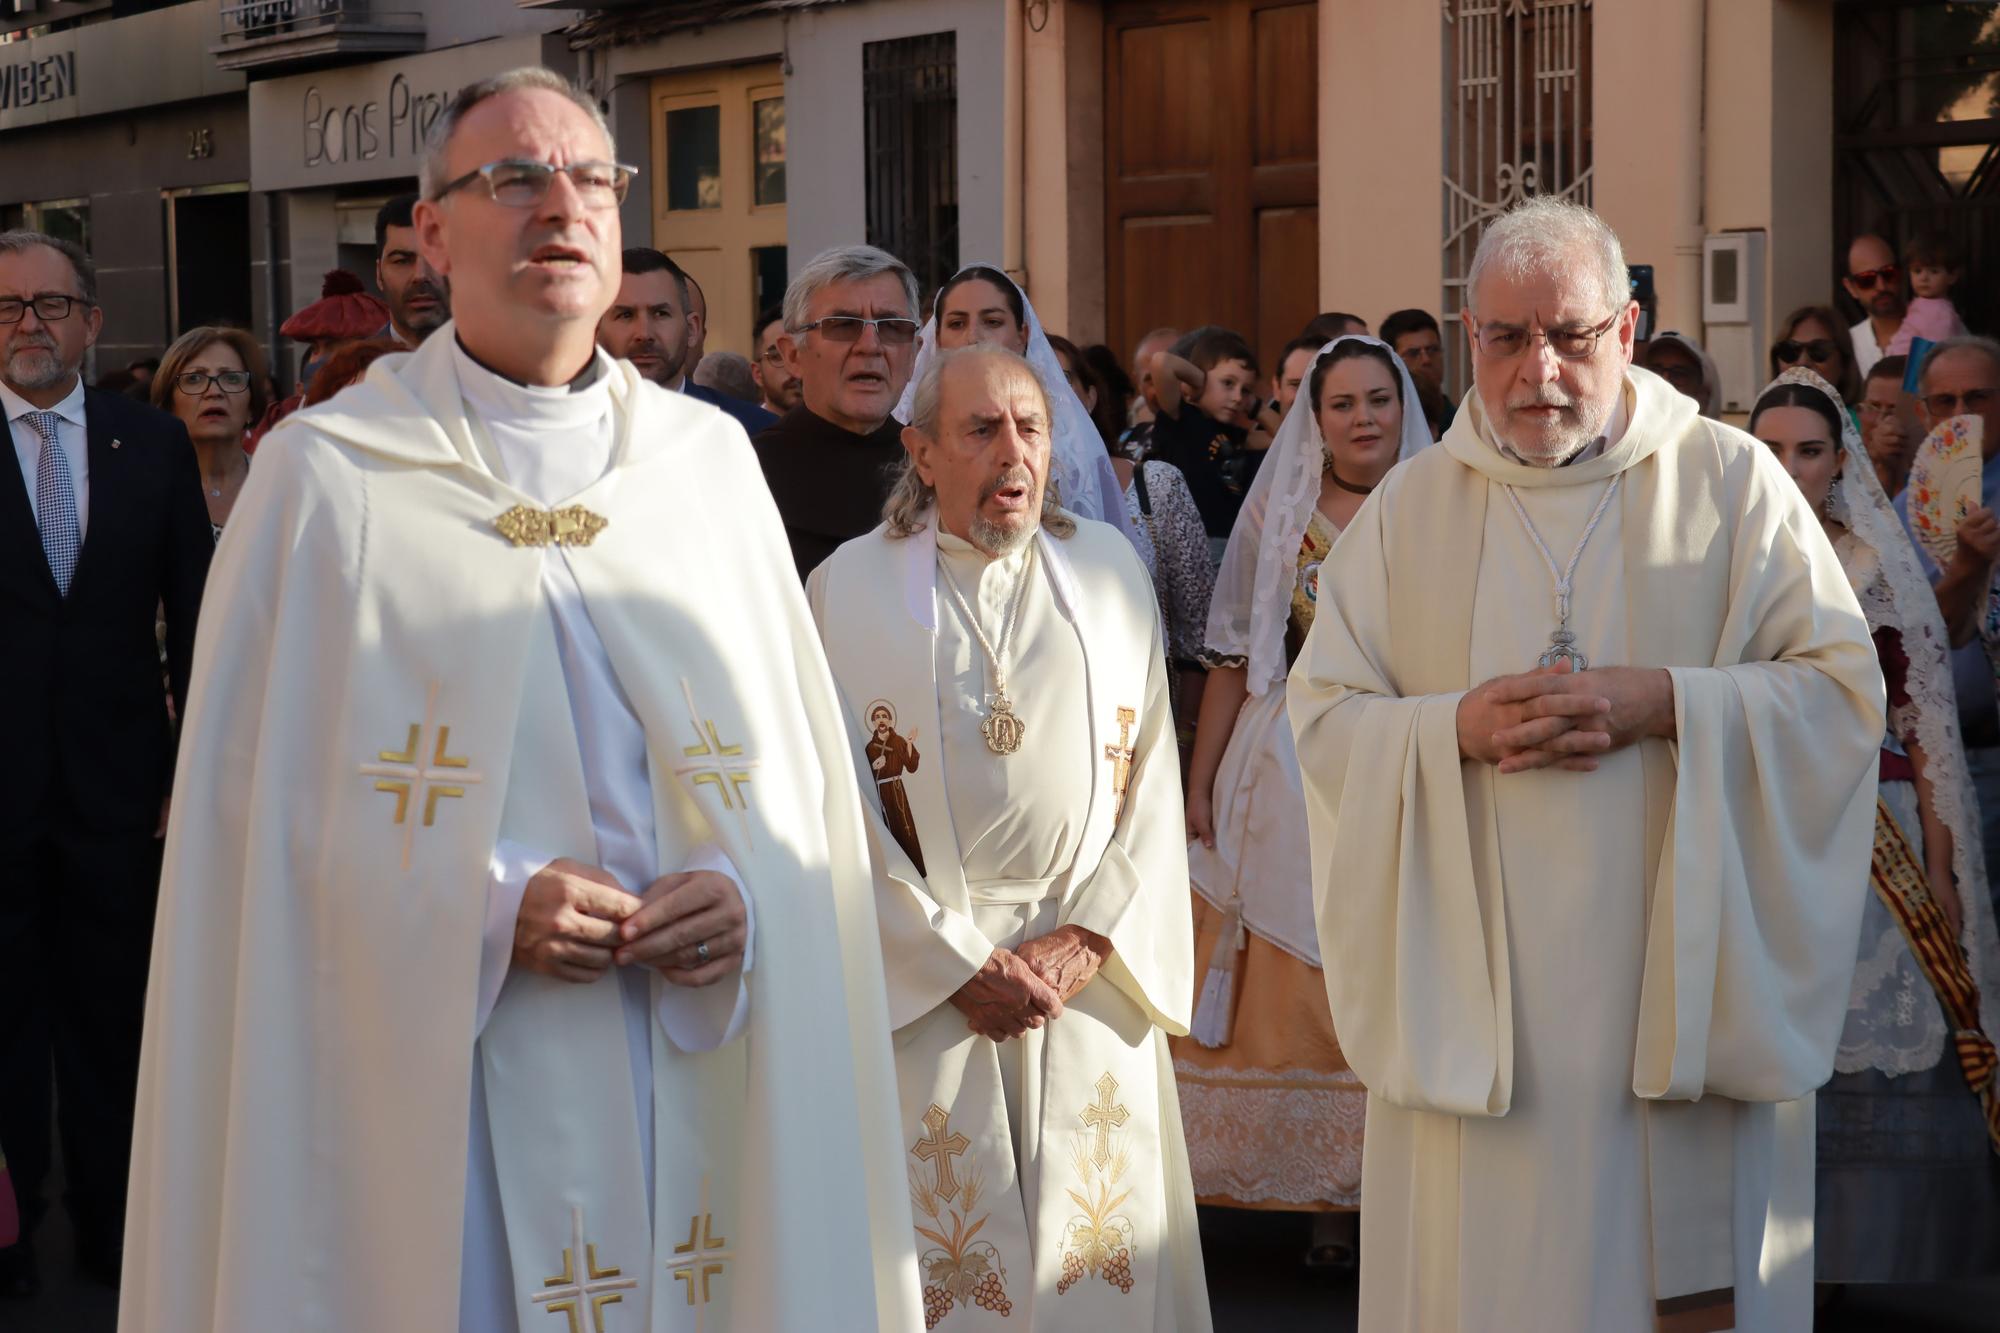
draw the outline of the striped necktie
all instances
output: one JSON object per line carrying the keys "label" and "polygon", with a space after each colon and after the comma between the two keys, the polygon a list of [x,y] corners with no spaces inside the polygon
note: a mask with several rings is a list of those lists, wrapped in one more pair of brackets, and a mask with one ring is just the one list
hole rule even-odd
{"label": "striped necktie", "polygon": [[81,549],[80,524],[72,478],[66,456],[58,440],[59,415],[52,411],[33,411],[22,416],[41,439],[42,447],[36,477],[36,505],[42,545],[60,593],[67,596]]}

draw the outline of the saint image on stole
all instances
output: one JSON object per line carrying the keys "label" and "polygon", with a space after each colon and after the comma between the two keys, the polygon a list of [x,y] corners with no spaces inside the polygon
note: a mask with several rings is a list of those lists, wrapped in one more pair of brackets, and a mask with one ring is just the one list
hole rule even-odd
{"label": "saint image on stole", "polygon": [[902,774],[916,772],[921,758],[911,739],[897,734],[895,709],[886,700],[877,700],[869,706],[868,717],[874,732],[864,748],[878,792],[883,818],[890,832],[921,873],[927,873],[915,821],[902,780]]}

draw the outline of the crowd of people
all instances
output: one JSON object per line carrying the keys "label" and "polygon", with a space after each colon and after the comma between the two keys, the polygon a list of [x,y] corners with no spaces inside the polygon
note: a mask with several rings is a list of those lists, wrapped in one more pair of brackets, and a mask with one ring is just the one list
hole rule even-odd
{"label": "crowd of people", "polygon": [[[298,389],[281,399],[253,335],[205,326],[86,389],[79,373],[103,319],[89,256],[48,235],[0,233],[0,388],[20,463],[0,677],[23,702],[1,808],[18,872],[0,895],[0,1175],[18,1197],[19,1238],[0,1247],[0,1301],[33,1296],[57,1129],[80,1269],[123,1290],[123,1328],[426,1327],[489,1333],[684,1301],[717,1328],[1209,1328],[1196,1205],[1294,1212],[1302,1264],[1359,1272],[1365,1329],[1637,1329],[1671,1313],[1747,1330],[1805,1328],[1818,1284],[1939,1281],[2000,1269],[2000,949],[1990,867],[2000,852],[2000,344],[1967,333],[1950,296],[1964,265],[1947,239],[1855,238],[1842,285],[1863,319],[1808,305],[1782,321],[1744,429],[1724,424],[1717,368],[1694,337],[1640,331],[1617,236],[1587,208],[1534,198],[1487,227],[1455,330],[1423,310],[1319,315],[1271,357],[1221,326],[1148,331],[1129,356],[1051,333],[1007,272],[974,263],[926,295],[898,257],[858,244],[815,256],[754,324],[750,356],[705,351],[706,297],[669,254],[622,244],[616,208],[630,184],[595,104],[542,70],[470,86],[433,127],[420,188],[377,217],[375,289],[340,271],[281,330],[304,351]],[[1981,493],[1941,512],[1935,493],[1970,462]],[[1465,338],[1471,383],[1446,383],[1445,339]]]}

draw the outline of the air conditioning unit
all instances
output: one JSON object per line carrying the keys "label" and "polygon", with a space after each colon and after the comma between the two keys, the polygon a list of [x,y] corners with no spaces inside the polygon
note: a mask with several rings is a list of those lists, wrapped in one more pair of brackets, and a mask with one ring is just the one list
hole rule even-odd
{"label": "air conditioning unit", "polygon": [[1704,237],[1702,281],[1706,348],[1717,366],[1724,412],[1748,413],[1765,380],[1768,325],[1766,302],[1766,231],[1750,230],[1714,234]]}

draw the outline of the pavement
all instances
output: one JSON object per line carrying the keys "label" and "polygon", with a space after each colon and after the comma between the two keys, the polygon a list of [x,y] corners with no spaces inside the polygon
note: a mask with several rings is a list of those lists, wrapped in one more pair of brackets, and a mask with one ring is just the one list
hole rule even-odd
{"label": "pavement", "polygon": [[[1306,1223],[1299,1216],[1204,1209],[1201,1233],[1216,1333],[1353,1333],[1357,1328],[1357,1289],[1354,1277],[1308,1272],[1300,1262],[1307,1240]],[[2000,1280],[1921,1287],[1845,1288],[1819,1312],[1814,1333],[1992,1333],[2000,1324]],[[115,1333],[117,1294],[74,1276],[67,1230],[59,1208],[53,1211],[40,1236],[44,1290],[34,1303],[0,1303],[0,1333]],[[422,1330],[380,1330],[384,1333],[434,1333]]]}

